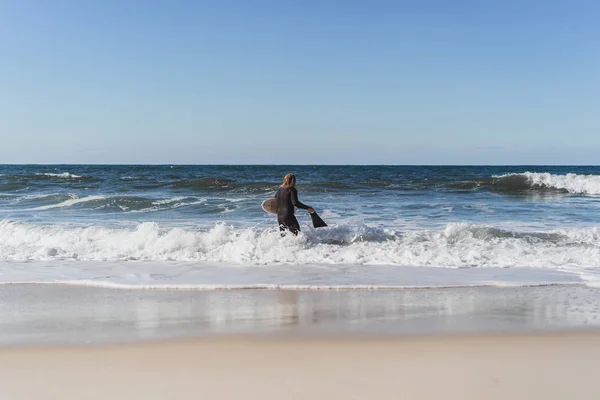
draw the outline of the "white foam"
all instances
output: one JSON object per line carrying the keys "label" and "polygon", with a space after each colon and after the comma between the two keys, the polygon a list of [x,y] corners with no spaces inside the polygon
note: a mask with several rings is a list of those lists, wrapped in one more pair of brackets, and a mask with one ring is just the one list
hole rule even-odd
{"label": "white foam", "polygon": [[57,225],[41,226],[5,220],[0,222],[0,260],[46,260],[59,259],[115,261],[134,260],[204,261],[242,265],[297,264],[340,265],[385,265],[439,267],[535,267],[550,268],[583,267],[600,268],[600,230],[596,228],[566,229],[526,234],[517,234],[495,228],[461,223],[448,224],[445,229],[407,232],[402,234],[379,228],[370,228],[364,225],[349,224],[315,230],[305,227],[298,237],[288,236],[281,238],[277,230],[270,228],[254,228],[236,229],[221,223],[206,231],[178,228],[161,228],[157,223],[149,222],[141,223],[134,228],[112,228],[93,226],[83,228]]}
{"label": "white foam", "polygon": [[144,212],[161,210],[165,209],[164,206],[167,206],[166,209],[175,209],[180,207],[196,205],[202,204],[206,203],[207,199],[205,198],[198,199],[194,201],[188,202],[183,201],[187,197],[176,197],[172,198],[154,201],[152,203],[154,207],[137,210],[132,211],[132,213],[142,213]]}
{"label": "white foam", "polygon": [[333,266],[301,265],[238,266],[201,262],[107,262],[58,260],[60,261],[0,262],[0,267],[3,272],[0,276],[0,283],[5,285],[24,284],[75,285],[122,289],[243,290],[269,289],[286,290],[334,290],[357,289],[371,290],[390,289],[483,287],[521,287],[567,285],[583,285],[590,280],[580,277],[577,273],[538,268],[487,268],[465,269],[376,266],[359,266],[337,265]]}
{"label": "white foam", "polygon": [[[124,205],[116,204],[116,207],[125,212],[130,214],[141,213],[146,213],[156,211],[170,210],[182,207],[203,204],[208,200],[205,198],[201,198],[188,202],[183,201],[190,197],[174,197],[160,200],[151,201],[152,206],[139,209],[130,210],[130,208]],[[98,196],[97,198],[93,198],[85,201],[96,200],[110,200],[110,197],[102,197]],[[109,206],[113,206],[113,204],[103,204],[93,209],[97,210],[105,208]],[[39,208],[33,209],[19,210],[22,211],[29,211],[42,209],[40,206]],[[62,206],[61,205],[53,205],[52,208]],[[66,205],[66,206],[73,205],[72,203],[66,204]],[[63,207],[66,203],[61,203]],[[110,215],[109,213],[104,215]]]}
{"label": "white foam", "polygon": [[340,218],[340,216],[339,214],[332,211],[333,210],[326,209],[322,211],[321,216],[324,218]]}
{"label": "white foam", "polygon": [[82,178],[82,176],[77,175],[66,172],[62,173],[37,173],[34,175],[43,176],[54,177],[58,178],[73,179]]}
{"label": "white foam", "polygon": [[169,204],[171,203],[180,201],[185,199],[185,197],[173,197],[175,198],[170,198],[166,199],[153,201],[153,204],[158,205],[162,205]]}
{"label": "white foam", "polygon": [[38,211],[51,209],[58,208],[69,207],[78,204],[92,201],[101,200],[105,199],[105,196],[89,196],[81,198],[77,197],[78,196],[73,195],[71,199],[64,201],[60,203],[56,204],[41,206],[25,210],[23,211]]}

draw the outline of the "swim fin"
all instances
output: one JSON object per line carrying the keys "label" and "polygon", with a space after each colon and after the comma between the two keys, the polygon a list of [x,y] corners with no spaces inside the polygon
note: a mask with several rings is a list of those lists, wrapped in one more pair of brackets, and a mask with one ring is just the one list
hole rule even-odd
{"label": "swim fin", "polygon": [[327,225],[316,212],[314,212],[310,214],[312,220],[313,226],[315,228],[323,227],[327,227]]}

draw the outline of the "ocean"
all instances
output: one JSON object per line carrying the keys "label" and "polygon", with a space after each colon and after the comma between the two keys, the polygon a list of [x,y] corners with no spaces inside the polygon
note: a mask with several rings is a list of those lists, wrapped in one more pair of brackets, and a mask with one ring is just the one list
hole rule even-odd
{"label": "ocean", "polygon": [[[277,288],[306,289],[458,287],[466,286],[599,285],[600,277],[600,167],[576,166],[389,166],[87,165],[0,165],[0,284],[44,283],[122,288],[189,289]],[[301,235],[280,237],[275,217],[261,210],[262,200],[272,197],[286,172],[297,174],[299,199],[314,208],[329,226],[313,229],[307,212],[296,210],[302,229]]]}

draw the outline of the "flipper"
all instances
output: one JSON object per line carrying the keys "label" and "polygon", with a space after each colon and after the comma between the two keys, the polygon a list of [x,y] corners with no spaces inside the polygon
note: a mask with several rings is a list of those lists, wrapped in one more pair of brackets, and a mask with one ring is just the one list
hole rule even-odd
{"label": "flipper", "polygon": [[323,227],[327,227],[327,225],[316,212],[314,212],[310,214],[312,220],[313,226],[315,228]]}

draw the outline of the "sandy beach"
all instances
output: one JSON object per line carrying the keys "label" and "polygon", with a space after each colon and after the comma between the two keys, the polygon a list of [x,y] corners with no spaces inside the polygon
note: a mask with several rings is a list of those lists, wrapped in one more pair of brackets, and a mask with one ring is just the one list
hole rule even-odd
{"label": "sandy beach", "polygon": [[0,398],[13,400],[28,399],[195,399],[200,398],[223,399],[367,399],[546,399],[596,399],[600,397],[600,389],[597,384],[597,373],[600,363],[600,335],[596,333],[564,333],[543,335],[463,336],[439,338],[367,339],[350,338],[322,339],[227,338],[123,345],[103,347],[9,349],[0,350]]}

